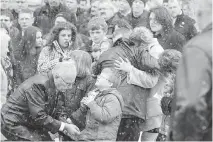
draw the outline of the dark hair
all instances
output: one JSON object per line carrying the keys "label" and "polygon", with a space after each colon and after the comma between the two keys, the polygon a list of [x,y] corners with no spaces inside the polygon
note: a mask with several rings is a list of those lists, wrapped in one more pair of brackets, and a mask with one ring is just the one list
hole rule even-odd
{"label": "dark hair", "polygon": [[102,29],[107,32],[108,28],[108,26],[106,22],[103,18],[99,17],[96,17],[92,18],[89,22],[87,27],[88,31],[91,30],[97,30]]}
{"label": "dark hair", "polygon": [[13,14],[9,11],[7,10],[4,10],[0,12],[0,15],[4,16],[2,15],[9,17],[11,22],[12,21],[14,20]]}
{"label": "dark hair", "polygon": [[23,50],[20,58],[23,59],[25,59],[27,55],[28,53],[29,55],[29,50],[34,47],[36,46],[36,36],[37,32],[41,32],[42,31],[38,28],[33,26],[31,26],[27,28],[26,29],[24,32],[24,36],[22,36],[20,44],[19,43],[18,48],[22,48]]}
{"label": "dark hair", "polygon": [[171,15],[170,14],[166,8],[161,6],[156,8],[155,8],[151,10],[150,14],[153,12],[155,14],[155,18],[157,22],[161,25],[162,25],[163,29],[163,32],[167,34],[171,32],[173,28],[172,19]]}
{"label": "dark hair", "polygon": [[174,74],[176,71],[179,64],[179,62],[182,56],[181,52],[178,51],[174,49],[168,49],[164,51],[160,56],[158,60],[158,61],[160,68],[161,73],[166,76],[169,74]]}
{"label": "dark hair", "polygon": [[77,47],[76,42],[77,30],[75,26],[71,23],[67,22],[63,22],[63,23],[56,25],[52,28],[50,33],[50,37],[47,42],[48,45],[51,46],[53,42],[53,41],[57,40],[58,42],[59,37],[59,33],[63,30],[71,30],[72,34],[72,35],[71,39],[73,48],[76,49]]}

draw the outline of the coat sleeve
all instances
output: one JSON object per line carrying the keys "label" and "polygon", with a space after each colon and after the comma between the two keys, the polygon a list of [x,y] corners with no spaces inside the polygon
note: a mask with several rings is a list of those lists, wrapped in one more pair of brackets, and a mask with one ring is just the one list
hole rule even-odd
{"label": "coat sleeve", "polygon": [[177,85],[175,93],[175,99],[174,108],[172,114],[172,125],[170,138],[176,141],[180,141],[189,140],[198,141],[203,139],[205,131],[208,131],[208,126],[213,125],[211,124],[212,114],[212,91],[211,93],[212,87],[212,69],[211,60],[213,59],[208,58],[205,52],[198,48],[186,48],[178,70],[176,80]]}
{"label": "coat sleeve", "polygon": [[29,109],[30,116],[34,121],[36,126],[37,125],[42,126],[53,133],[54,133],[58,132],[60,127],[61,123],[60,121],[54,119],[46,113],[45,108],[45,99],[47,94],[44,94],[44,93],[40,87],[36,85],[32,85],[34,86],[25,91]]}
{"label": "coat sleeve", "polygon": [[103,106],[98,105],[96,102],[97,101],[92,101],[92,102],[88,104],[88,106],[90,109],[91,115],[98,121],[105,124],[108,123],[112,122],[117,116],[121,115],[122,111],[121,110],[121,105],[119,101],[116,96],[112,95],[108,95],[102,99],[106,99],[102,101],[104,101],[104,102]]}
{"label": "coat sleeve", "polygon": [[127,79],[127,83],[130,84],[136,85],[144,88],[152,88],[156,85],[158,81],[158,77],[160,76],[156,75],[153,75],[144,71],[138,70],[138,69],[134,67],[133,66],[131,70],[129,74],[128,72]]}

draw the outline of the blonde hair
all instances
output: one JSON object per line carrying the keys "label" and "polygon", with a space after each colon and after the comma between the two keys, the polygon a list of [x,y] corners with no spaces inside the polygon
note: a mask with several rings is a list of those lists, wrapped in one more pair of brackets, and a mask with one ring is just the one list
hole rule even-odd
{"label": "blonde hair", "polygon": [[79,77],[84,77],[88,75],[91,75],[91,71],[92,59],[89,53],[86,52],[81,50],[74,50],[71,54],[71,58],[74,59],[75,63],[76,61],[77,75]]}

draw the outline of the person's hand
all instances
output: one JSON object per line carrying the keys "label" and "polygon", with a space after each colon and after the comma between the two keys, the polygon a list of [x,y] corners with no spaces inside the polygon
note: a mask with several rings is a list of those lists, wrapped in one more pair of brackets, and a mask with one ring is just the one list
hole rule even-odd
{"label": "person's hand", "polygon": [[90,95],[92,96],[84,97],[81,102],[81,103],[87,106],[88,106],[89,103],[93,101],[94,101],[95,97],[94,95]]}
{"label": "person's hand", "polygon": [[66,123],[64,129],[64,134],[65,134],[69,136],[76,136],[80,135],[80,131],[78,127],[75,125]]}
{"label": "person's hand", "polygon": [[127,58],[124,60],[120,57],[119,56],[119,60],[115,60],[115,63],[114,64],[116,69],[124,71],[128,73],[131,71],[132,67],[131,63],[130,62]]}

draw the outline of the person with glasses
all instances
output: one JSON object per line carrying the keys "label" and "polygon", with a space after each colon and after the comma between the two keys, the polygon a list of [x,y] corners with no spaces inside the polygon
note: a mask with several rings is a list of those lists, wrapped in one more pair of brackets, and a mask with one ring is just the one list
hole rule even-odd
{"label": "person with glasses", "polygon": [[8,99],[6,103],[2,106],[1,113],[1,133],[10,141],[52,141],[48,132],[54,133],[58,132],[62,132],[69,136],[74,135],[78,135],[80,132],[77,126],[59,121],[57,116],[60,115],[62,110],[58,109],[63,104],[60,104],[59,100],[61,92],[65,92],[67,89],[71,89],[76,77],[77,73],[75,62],[72,60],[67,61],[59,63],[48,73],[44,75],[39,74],[32,77],[28,79],[20,85]]}

